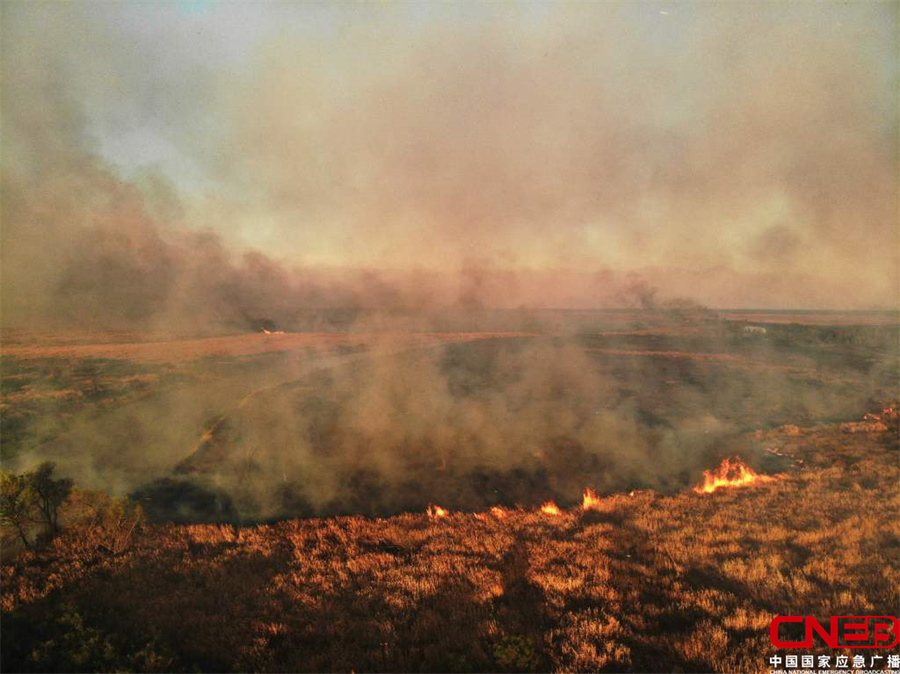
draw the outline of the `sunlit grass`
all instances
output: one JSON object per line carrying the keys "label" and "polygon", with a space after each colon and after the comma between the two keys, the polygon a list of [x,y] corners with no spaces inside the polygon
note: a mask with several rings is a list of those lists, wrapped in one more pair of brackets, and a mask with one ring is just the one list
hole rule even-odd
{"label": "sunlit grass", "polygon": [[[834,426],[788,435],[774,431],[768,435],[805,464],[779,481],[702,495],[686,490],[668,497],[649,491],[599,498],[587,512],[577,506],[550,517],[538,510],[506,509],[502,518],[454,512],[432,520],[423,513],[378,520],[359,517],[290,521],[239,530],[223,525],[146,525],[123,555],[106,555],[85,544],[85,532],[72,529],[40,553],[27,553],[3,569],[4,646],[9,634],[33,642],[28,648],[12,648],[18,667],[45,668],[72,661],[63,637],[48,646],[32,622],[63,611],[76,612],[84,626],[109,640],[108,659],[118,667],[180,669],[283,671],[651,670],[751,671],[764,669],[770,619],[779,614],[892,613],[900,587],[900,523],[883,512],[900,501],[897,452],[885,434],[841,434]],[[133,660],[136,647],[150,659]],[[54,629],[72,631],[71,621]]]}

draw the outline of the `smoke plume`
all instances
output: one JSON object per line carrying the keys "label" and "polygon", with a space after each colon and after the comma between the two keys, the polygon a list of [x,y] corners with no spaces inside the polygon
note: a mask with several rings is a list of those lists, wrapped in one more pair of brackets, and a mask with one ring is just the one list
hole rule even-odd
{"label": "smoke plume", "polygon": [[898,276],[896,66],[895,5],[812,6],[562,5],[530,10],[506,7],[222,6],[201,7],[8,3],[3,14],[3,322],[200,329],[266,314],[284,320],[301,306],[370,306],[416,311],[426,306],[609,306],[617,304],[636,273],[651,286],[713,306],[884,308],[897,305]]}

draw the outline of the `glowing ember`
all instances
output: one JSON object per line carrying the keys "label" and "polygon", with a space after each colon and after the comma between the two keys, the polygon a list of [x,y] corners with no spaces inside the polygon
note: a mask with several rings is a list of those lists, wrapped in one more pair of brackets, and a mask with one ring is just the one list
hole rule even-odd
{"label": "glowing ember", "polygon": [[553,516],[557,516],[561,514],[561,511],[557,505],[552,501],[548,501],[541,506],[540,511],[544,514]]}
{"label": "glowing ember", "polygon": [[597,495],[592,489],[586,488],[583,494],[582,509],[585,511],[593,509],[599,509],[601,502],[600,498]]}
{"label": "glowing ember", "polygon": [[714,470],[704,471],[704,483],[694,488],[695,493],[706,494],[712,493],[721,488],[730,487],[742,487],[754,484],[775,481],[775,477],[759,474],[736,457],[726,459]]}
{"label": "glowing ember", "polygon": [[427,509],[427,514],[429,518],[436,519],[446,517],[450,514],[446,509],[433,505],[429,505]]}

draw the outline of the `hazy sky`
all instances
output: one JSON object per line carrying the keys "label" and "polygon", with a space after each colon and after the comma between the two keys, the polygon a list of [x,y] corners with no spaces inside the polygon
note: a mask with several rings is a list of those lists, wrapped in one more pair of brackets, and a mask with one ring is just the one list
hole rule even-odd
{"label": "hazy sky", "polygon": [[450,273],[474,265],[498,269],[637,274],[654,285],[718,306],[896,308],[900,283],[900,234],[898,230],[898,2],[810,3],[397,3],[393,4],[189,2],[2,3],[3,255],[7,282],[38,294],[58,289],[61,279],[40,282],[61,265],[55,252],[43,267],[34,260],[98,227],[130,237],[136,226],[118,207],[125,184],[143,229],[169,243],[186,232],[213,231],[228,250],[254,249],[289,268],[436,269]]}

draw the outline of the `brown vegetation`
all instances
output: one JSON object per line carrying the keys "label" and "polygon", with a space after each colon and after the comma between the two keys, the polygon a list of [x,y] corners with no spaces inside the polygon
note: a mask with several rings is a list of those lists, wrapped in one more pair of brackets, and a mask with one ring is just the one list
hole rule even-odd
{"label": "brown vegetation", "polygon": [[842,434],[835,425],[790,432],[775,430],[760,436],[782,454],[802,459],[782,480],[702,495],[687,491],[667,496],[648,491],[608,496],[552,517],[535,510],[502,509],[502,515],[454,513],[436,519],[414,514],[376,520],[357,517],[284,522],[237,531],[229,526],[140,525],[113,555],[95,544],[103,525],[94,519],[87,529],[72,529],[41,552],[28,552],[3,569],[3,671],[69,669],[301,671],[662,671],[760,671],[767,668],[769,620],[778,614],[893,614],[900,588],[900,521],[884,515],[900,507],[896,426],[888,433]]}
{"label": "brown vegetation", "polygon": [[[8,459],[61,435],[80,418],[89,418],[186,385],[201,385],[214,379],[216,388],[228,389],[227,379],[239,379],[233,403],[259,386],[281,381],[298,362],[307,365],[330,354],[347,354],[371,349],[383,355],[445,344],[503,337],[511,333],[291,333],[273,334],[255,333],[193,339],[148,341],[154,338],[130,333],[78,333],[37,336],[6,330],[3,335],[1,408],[2,413],[3,459]],[[280,357],[282,370],[272,367]],[[274,370],[269,376],[256,376]]]}
{"label": "brown vegetation", "polygon": [[350,347],[384,346],[388,347],[421,346],[437,343],[510,336],[510,333],[416,333],[394,334],[366,333],[272,333],[257,332],[229,336],[167,341],[133,341],[113,343],[85,343],[40,345],[15,343],[4,346],[4,357],[22,359],[71,359],[119,359],[142,363],[177,363],[217,356],[239,357],[267,353],[278,353],[302,349],[330,349],[341,346]]}

